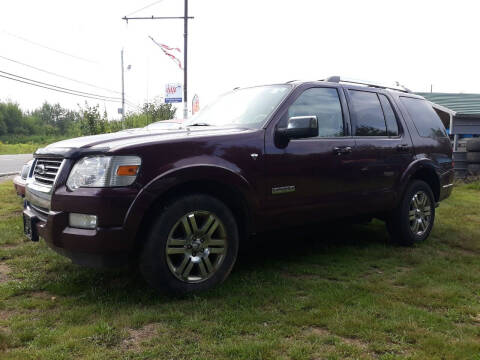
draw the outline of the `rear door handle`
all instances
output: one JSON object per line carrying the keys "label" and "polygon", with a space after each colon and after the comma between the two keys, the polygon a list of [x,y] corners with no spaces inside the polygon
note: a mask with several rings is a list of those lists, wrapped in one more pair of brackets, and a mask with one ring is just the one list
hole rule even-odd
{"label": "rear door handle", "polygon": [[333,150],[337,155],[341,155],[350,153],[352,152],[352,148],[350,146],[346,146],[344,147],[334,147]]}
{"label": "rear door handle", "polygon": [[397,151],[404,152],[408,151],[409,149],[409,148],[408,144],[400,144],[396,146],[397,150]]}

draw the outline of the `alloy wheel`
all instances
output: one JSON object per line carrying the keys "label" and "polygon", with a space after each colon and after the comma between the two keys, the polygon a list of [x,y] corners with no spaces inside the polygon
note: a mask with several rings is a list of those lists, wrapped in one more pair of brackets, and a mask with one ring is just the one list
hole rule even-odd
{"label": "alloy wheel", "polygon": [[216,215],[208,211],[199,210],[187,213],[179,219],[170,231],[166,245],[166,258],[169,269],[174,276],[180,280],[189,283],[198,283],[206,280],[215,274],[223,262],[228,248],[227,234],[223,223]]}
{"label": "alloy wheel", "polygon": [[410,228],[413,234],[420,237],[423,236],[428,229],[430,225],[431,221],[431,216],[432,204],[430,199],[428,195],[423,191],[417,191],[413,196],[410,201],[409,214],[409,220]]}

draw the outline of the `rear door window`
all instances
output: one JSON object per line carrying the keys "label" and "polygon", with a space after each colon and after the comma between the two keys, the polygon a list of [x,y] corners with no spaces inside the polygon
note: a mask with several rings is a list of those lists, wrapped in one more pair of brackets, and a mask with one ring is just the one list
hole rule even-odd
{"label": "rear door window", "polygon": [[434,138],[445,137],[447,136],[445,128],[440,118],[431,105],[426,101],[427,100],[407,97],[400,97],[402,102],[405,106],[411,119],[412,119],[419,135],[423,137],[429,137]]}
{"label": "rear door window", "polygon": [[382,94],[378,94],[383,110],[384,113],[388,136],[398,136],[399,134],[397,118],[393,109],[390,102],[386,96]]}
{"label": "rear door window", "polygon": [[356,90],[349,90],[349,94],[352,102],[354,115],[354,127],[353,132],[355,136],[387,136],[387,130],[383,111],[378,97],[376,93]]}

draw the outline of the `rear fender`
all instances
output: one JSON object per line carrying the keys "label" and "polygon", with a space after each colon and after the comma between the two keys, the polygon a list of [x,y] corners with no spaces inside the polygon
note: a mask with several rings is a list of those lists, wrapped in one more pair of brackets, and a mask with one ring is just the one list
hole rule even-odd
{"label": "rear fender", "polygon": [[[411,180],[413,179],[418,172],[426,169],[434,174],[439,182],[440,184],[439,174],[435,162],[430,159],[426,158],[421,158],[423,159],[418,159],[411,163],[404,172],[400,178],[397,184],[397,188],[396,195],[397,193],[396,205],[402,198],[403,194]],[[435,193],[436,190],[432,189]]]}

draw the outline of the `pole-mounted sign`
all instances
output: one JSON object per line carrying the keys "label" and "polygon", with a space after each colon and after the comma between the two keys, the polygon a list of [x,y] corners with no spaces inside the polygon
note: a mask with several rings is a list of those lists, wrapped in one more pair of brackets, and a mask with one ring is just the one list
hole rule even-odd
{"label": "pole-mounted sign", "polygon": [[182,101],[182,85],[178,83],[170,83],[165,85],[165,103],[181,103]]}

